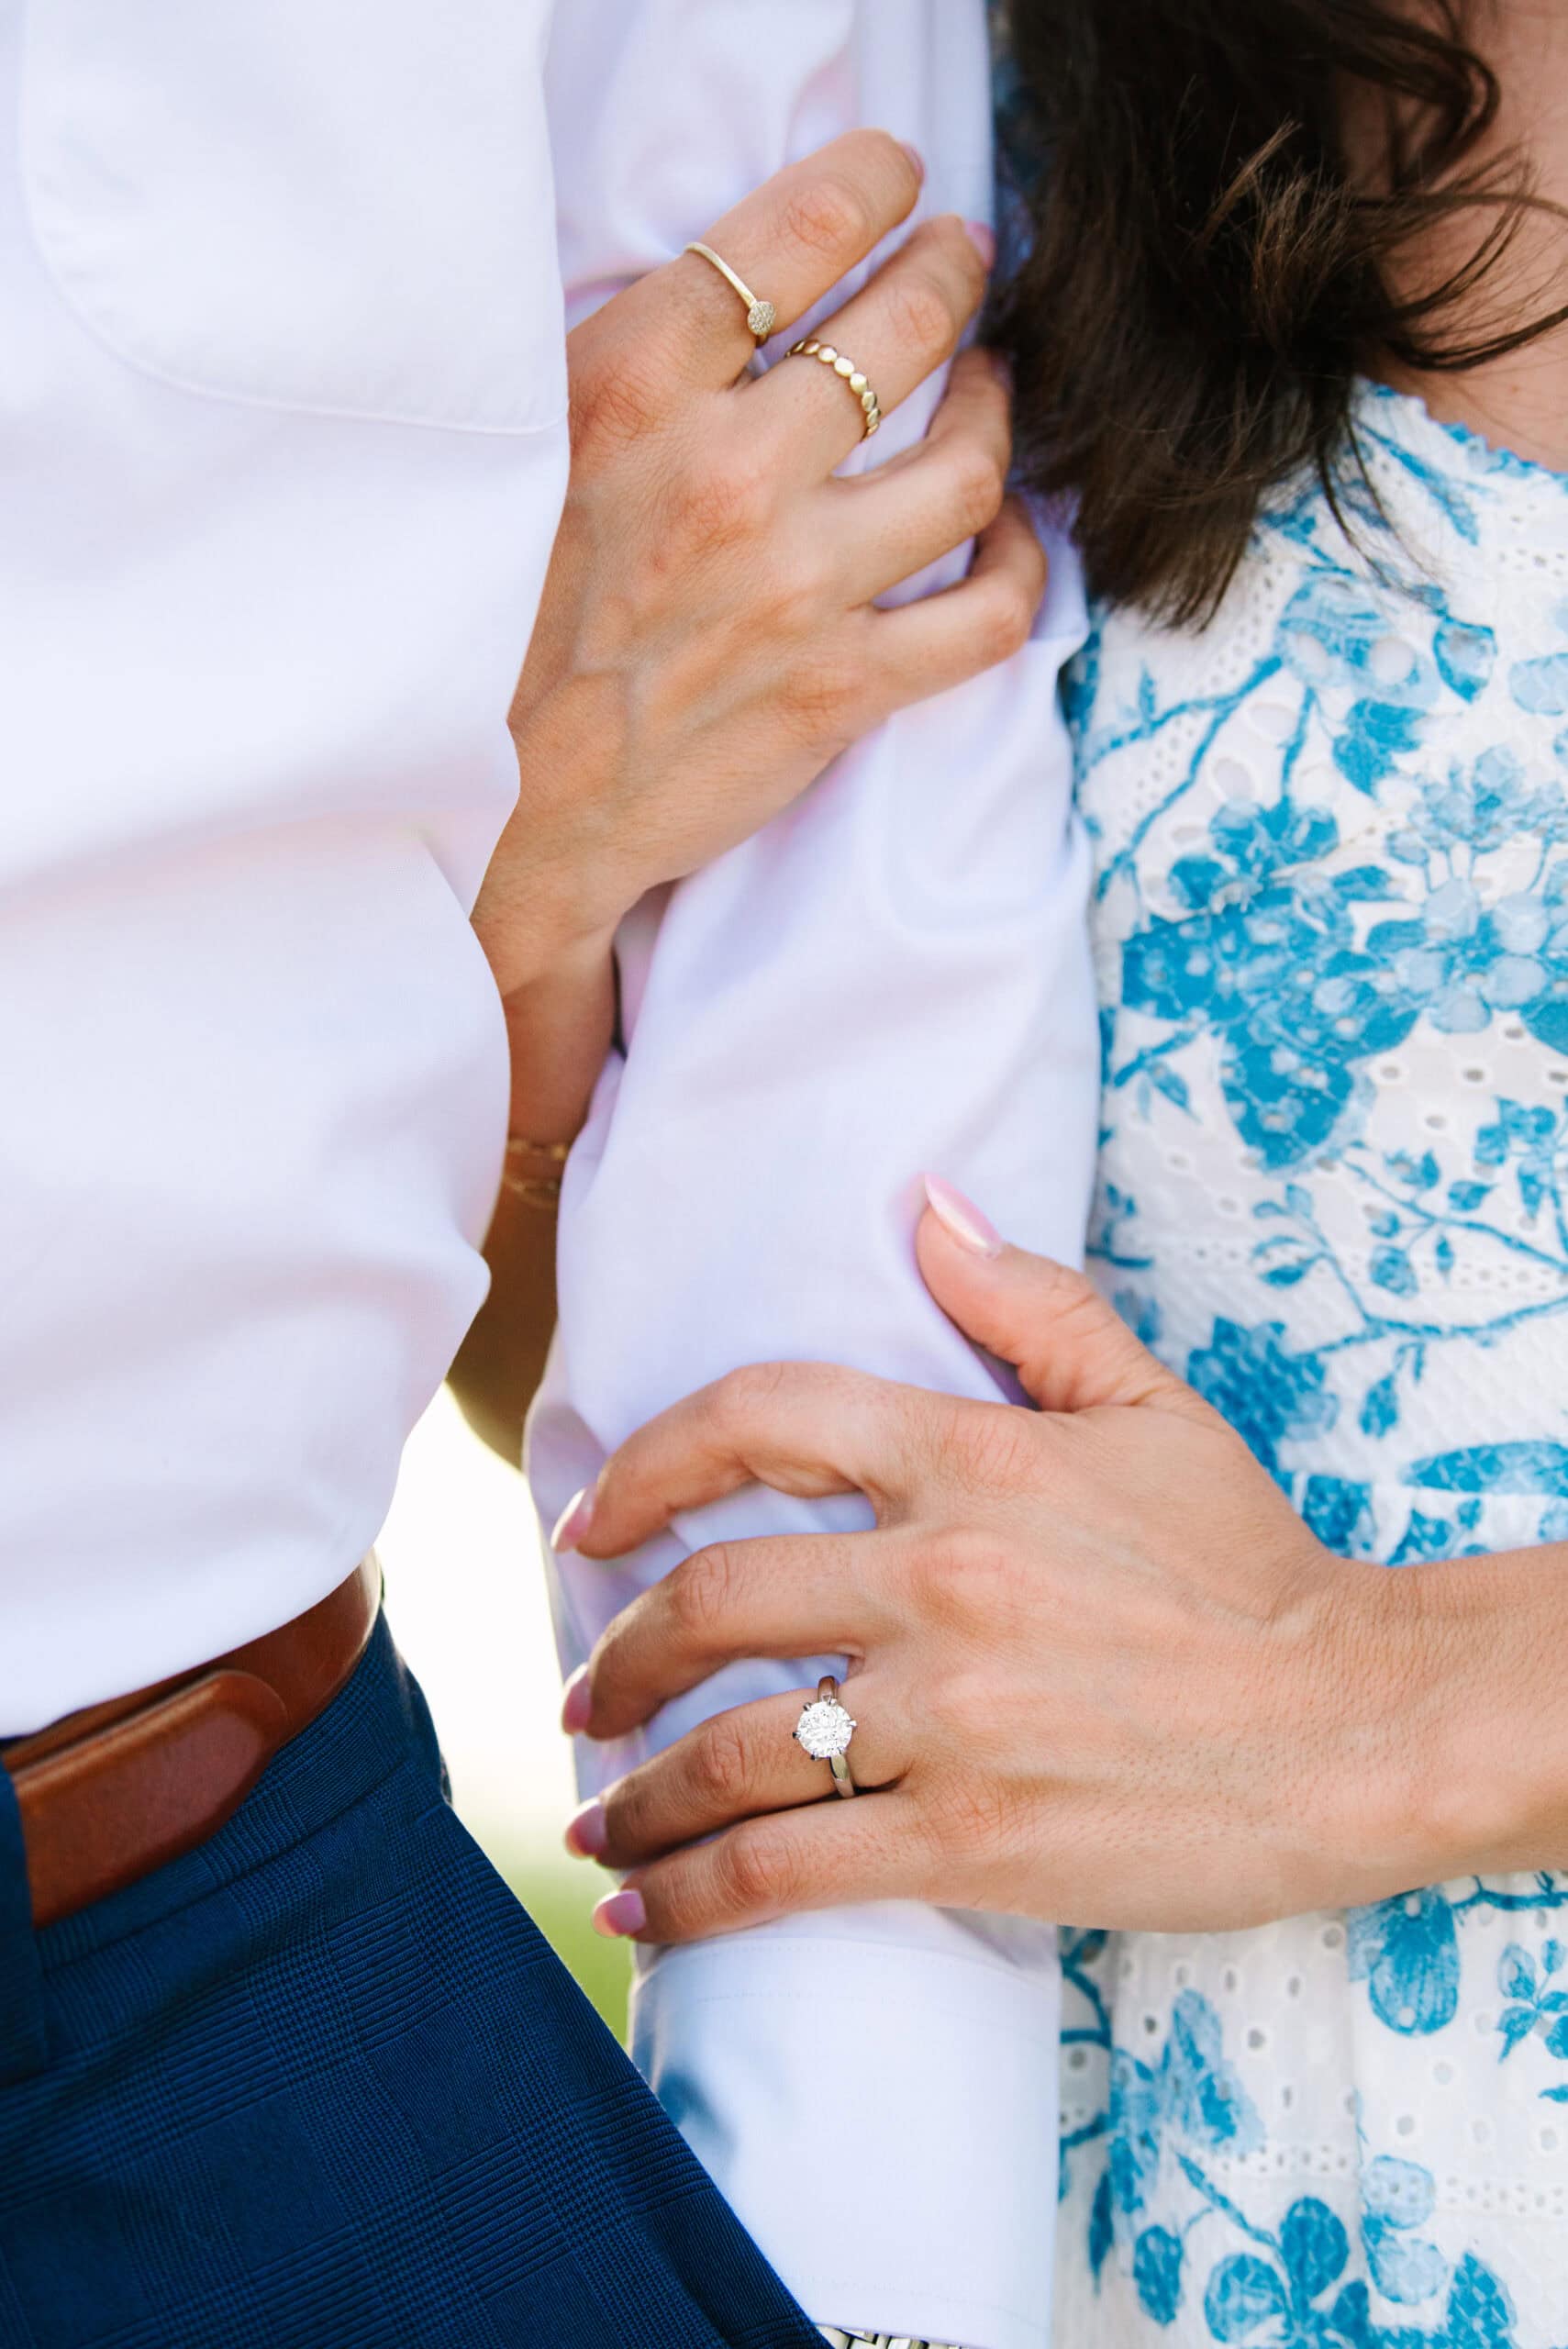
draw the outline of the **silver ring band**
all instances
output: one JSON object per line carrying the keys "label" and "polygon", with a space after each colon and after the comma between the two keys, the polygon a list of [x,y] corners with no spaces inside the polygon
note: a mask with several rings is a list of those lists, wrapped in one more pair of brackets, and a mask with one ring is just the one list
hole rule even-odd
{"label": "silver ring band", "polygon": [[840,2328],[827,2324],[818,2324],[817,2329],[831,2349],[957,2349],[957,2345],[919,2338]]}
{"label": "silver ring band", "polygon": [[792,1735],[810,1757],[828,1763],[835,1792],[846,1798],[858,1792],[846,1755],[858,1724],[840,1701],[839,1683],[833,1675],[822,1675],[815,1698],[807,1698]]}

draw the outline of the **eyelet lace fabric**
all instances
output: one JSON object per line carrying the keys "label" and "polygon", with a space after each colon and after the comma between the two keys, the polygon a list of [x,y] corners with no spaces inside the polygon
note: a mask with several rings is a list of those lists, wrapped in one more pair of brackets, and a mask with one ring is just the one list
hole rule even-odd
{"label": "eyelet lace fabric", "polygon": [[[1069,684],[1084,815],[1096,843],[1095,924],[1106,1044],[1105,1138],[1091,1264],[1124,1317],[1234,1423],[1329,1547],[1396,1566],[1568,1538],[1568,482],[1440,425],[1414,400],[1367,387],[1356,417],[1374,497],[1353,495],[1351,542],[1315,483],[1274,501],[1216,622],[1200,635],[1158,631],[1130,614],[1103,614]],[[1220,1937],[1068,1934],[1057,2348],[1557,2349],[1568,2342],[1568,1874],[1417,1887],[1373,1909]]]}

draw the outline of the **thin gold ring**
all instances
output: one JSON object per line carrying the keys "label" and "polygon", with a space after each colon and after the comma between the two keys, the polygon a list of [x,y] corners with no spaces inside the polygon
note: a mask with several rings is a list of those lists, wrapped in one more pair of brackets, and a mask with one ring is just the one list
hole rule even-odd
{"label": "thin gold ring", "polygon": [[876,432],[883,418],[877,395],[865,375],[853,362],[831,345],[816,339],[799,340],[790,348],[787,356],[800,355],[817,359],[846,382],[848,387],[857,398],[862,413],[862,438],[868,438]]}
{"label": "thin gold ring", "polygon": [[747,306],[747,325],[759,346],[767,341],[773,332],[776,322],[776,310],[772,303],[755,295],[736,272],[709,246],[700,241],[691,241],[683,249],[702,257],[717,271]]}

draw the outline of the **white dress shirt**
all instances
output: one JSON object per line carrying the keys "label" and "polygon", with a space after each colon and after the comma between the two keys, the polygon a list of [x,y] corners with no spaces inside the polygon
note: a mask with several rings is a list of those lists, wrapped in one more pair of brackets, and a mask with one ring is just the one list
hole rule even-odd
{"label": "white dress shirt", "polygon": [[508,1085],[502,1020],[467,912],[517,783],[505,718],[558,518],[566,466],[564,349],[541,75],[547,0],[465,0],[462,32],[419,0],[295,0],[216,10],[199,0],[37,0],[0,10],[0,1736],[195,1664],[294,1616],[340,1580],[378,1531],[402,1448],[484,1292],[481,1240],[495,1187]]}
{"label": "white dress shirt", "polygon": [[[857,748],[769,830],[628,921],[620,941],[628,1053],[607,1069],[566,1176],[561,1232],[559,1342],[531,1426],[530,1470],[545,1522],[650,1414],[738,1363],[776,1357],[832,1359],[952,1392],[995,1397],[995,1376],[925,1295],[911,1256],[919,1170],[930,1166],[966,1186],[1015,1239],[1073,1258],[1081,1251],[1097,1100],[1096,1023],[1084,935],[1084,847],[1070,818],[1070,756],[1056,703],[1058,670],[1083,635],[1082,596],[1071,552],[1059,546],[1035,642],[1003,670],[905,715]],[[659,2094],[792,2288],[817,2319],[1003,2349],[1040,2349],[1047,2334],[1056,2171],[1058,1980],[1051,1933],[1018,1920],[892,1904],[815,1915],[653,1959],[636,1987],[634,2051]],[[551,42],[551,107],[584,128],[559,158],[562,262],[580,306],[669,256],[766,174],[856,122],[878,122],[918,145],[929,167],[922,210],[990,216],[988,68],[981,0],[799,0],[742,10],[728,0],[651,0],[635,12],[573,0]],[[866,1522],[861,1503],[805,1504],[755,1489],[697,1515],[616,1570],[572,1557],[556,1564],[562,1658],[573,1665],[628,1598],[708,1538]],[[817,1660],[733,1667],[617,1748],[582,1748],[584,1785],[597,1787],[720,1706],[815,1682]],[[888,418],[874,452],[888,456],[925,429],[936,387]]]}
{"label": "white dress shirt", "polygon": [[[503,1024],[466,914],[517,785],[504,715],[543,575],[567,465],[561,297],[539,66],[548,0],[465,0],[462,38],[418,0],[326,0],[216,11],[195,0],[37,0],[1,15],[0,253],[0,1736],[195,1664],[295,1615],[334,1586],[376,1533],[405,1440],[479,1299],[507,1091]],[[1091,1029],[1053,676],[1080,621],[1064,559],[1035,646],[1006,672],[884,730],[790,818],[627,930],[629,1063],[609,1074],[571,1174],[562,1267],[565,1340],[537,1448],[549,1508],[653,1408],[748,1354],[819,1353],[976,1393],[990,1377],[921,1294],[908,1258],[915,1168],[929,1161],[969,1184],[1018,1238],[1074,1247],[1093,1129]],[[1054,1987],[1047,1939],[1029,1928],[894,1908],[800,1924],[662,1961],[639,1997],[639,2051],[667,2103],[814,2313],[1009,2348],[1042,2338],[1053,2171]],[[565,0],[551,107],[573,276],[610,282],[662,259],[774,165],[861,117],[915,137],[932,164],[928,205],[985,213],[989,182],[979,0]],[[694,1523],[628,1575],[575,1572],[562,1604],[573,1658],[628,1589],[706,1532]],[[753,1495],[726,1513],[743,1531],[822,1517]],[[920,400],[884,428],[883,451],[924,424]],[[718,1699],[804,1675],[737,1674]]]}

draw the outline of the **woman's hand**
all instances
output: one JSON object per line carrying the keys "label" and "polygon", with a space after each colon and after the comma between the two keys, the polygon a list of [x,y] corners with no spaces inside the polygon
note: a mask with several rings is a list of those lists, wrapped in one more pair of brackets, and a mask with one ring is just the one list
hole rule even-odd
{"label": "woman's hand", "polygon": [[[567,1696],[567,1725],[602,1738],[627,1732],[732,1659],[845,1653],[859,1800],[827,1800],[828,1773],[791,1742],[799,1698],[773,1698],[719,1715],[622,1780],[573,1823],[573,1846],[632,1875],[602,1908],[603,1929],[678,1943],[803,1908],[900,1896],[1085,1924],[1202,1931],[1378,1898],[1459,1871],[1428,1819],[1454,1827],[1465,1805],[1442,1784],[1439,1737],[1461,1692],[1475,1627],[1425,1591],[1453,1592],[1438,1567],[1391,1572],[1329,1555],[1227,1423],[1144,1350],[1079,1275],[998,1244],[957,1196],[938,1186],[918,1238],[927,1284],[962,1329],[1018,1368],[1040,1411],[946,1397],[822,1366],[778,1364],[739,1372],[651,1422],[616,1454],[567,1533],[584,1554],[613,1557],[689,1509],[755,1479],[796,1495],[862,1491],[876,1508],[874,1532],[731,1542],[697,1553],[617,1619]],[[1496,1757],[1460,1839],[1504,1796]]]}
{"label": "woman's hand", "polygon": [[[831,369],[795,360],[753,381],[745,371],[754,348],[741,301],[704,259],[686,253],[610,301],[570,337],[573,463],[565,510],[512,717],[521,775],[520,801],[483,889],[474,919],[505,996],[534,980],[565,950],[610,936],[620,916],[651,886],[688,874],[765,824],[840,751],[894,710],[993,665],[1025,641],[1044,583],[1044,558],[1027,519],[1002,501],[1011,447],[1006,393],[989,357],[965,353],[925,441],[862,477],[834,477],[862,435],[861,404]],[[781,329],[801,317],[909,215],[921,185],[917,158],[888,136],[851,133],[771,180],[705,235],[776,306]],[[891,410],[951,355],[985,288],[988,239],[951,217],[926,222],[819,331],[852,355]],[[983,540],[967,580],[896,611],[873,600],[979,532]]]}

